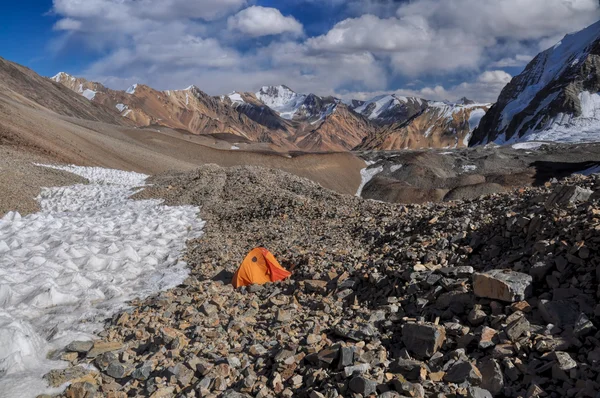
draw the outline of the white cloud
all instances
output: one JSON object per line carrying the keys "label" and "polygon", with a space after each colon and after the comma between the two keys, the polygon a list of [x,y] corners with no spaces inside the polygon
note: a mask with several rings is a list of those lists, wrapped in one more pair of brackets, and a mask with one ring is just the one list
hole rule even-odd
{"label": "white cloud", "polygon": [[[300,92],[313,92],[324,95],[342,92],[347,95],[365,96],[398,88],[388,85],[399,76],[409,76],[419,90],[398,90],[402,93],[434,99],[455,99],[465,96],[481,101],[493,101],[511,76],[497,69],[524,65],[545,46],[552,46],[563,34],[582,28],[600,18],[600,7],[597,0],[414,0],[409,2],[389,0],[325,0],[332,6],[347,5],[346,12],[335,17],[354,16],[331,26],[321,36],[305,38],[304,27],[293,16],[283,16],[278,9],[247,5],[257,3],[253,0],[53,0],[53,12],[60,17],[54,29],[67,32],[60,42],[75,40],[99,51],[100,57],[84,71],[88,78],[99,79],[121,89],[135,80],[162,89],[184,87],[194,83],[212,95],[234,91],[252,91],[265,84],[285,84]],[[258,40],[242,41],[251,47],[237,50],[241,34]],[[289,0],[298,3],[309,1],[320,5],[324,3],[316,0]],[[423,83],[419,80],[443,82],[439,85]]]}
{"label": "white cloud", "polygon": [[[600,16],[600,6],[597,0],[414,0],[397,6],[396,17],[384,18],[373,15],[366,15],[341,21],[325,34],[308,40],[308,44],[316,51],[351,53],[357,51],[369,51],[389,62],[396,73],[413,76],[431,73],[450,73],[466,69],[477,70],[485,66],[508,66],[521,65],[527,56],[518,57],[513,53],[506,54],[502,51],[526,41],[537,41],[545,44],[549,38],[555,40],[557,34],[563,35],[571,31],[580,29],[596,21]],[[371,2],[388,9],[394,2]]]}
{"label": "white cloud", "polygon": [[290,33],[300,37],[303,33],[303,26],[293,17],[286,17],[277,9],[258,6],[252,6],[241,11],[228,19],[228,28],[231,30],[236,30],[252,37],[256,37],[272,35],[277,35],[285,33]]}

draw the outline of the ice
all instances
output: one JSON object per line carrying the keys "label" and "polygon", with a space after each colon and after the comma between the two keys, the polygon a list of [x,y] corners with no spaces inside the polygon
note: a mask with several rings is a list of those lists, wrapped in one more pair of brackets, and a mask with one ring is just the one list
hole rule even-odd
{"label": "ice", "polygon": [[[478,127],[480,123],[482,118],[484,117],[486,113],[484,109],[479,108],[472,111],[470,115],[469,122],[470,131],[473,131]],[[467,145],[468,144],[468,140],[466,144]]]}
{"label": "ice", "polygon": [[383,166],[371,167],[375,162],[367,161],[366,164],[368,166],[360,171],[361,177],[361,183],[359,187],[355,196],[361,197],[363,189],[375,176],[383,171]]}
{"label": "ice", "polygon": [[131,94],[135,94],[136,90],[138,86],[138,84],[135,84],[133,85],[126,90],[126,93]]}
{"label": "ice", "polygon": [[198,208],[191,206],[170,207],[162,205],[160,200],[135,201],[128,198],[136,189],[144,184],[147,176],[137,173],[78,166],[48,166],[53,168],[68,171],[88,179],[90,183],[58,188],[44,188],[38,197],[42,211],[23,217],[12,211],[0,219],[0,333],[0,394],[3,398],[32,397],[48,391],[41,377],[47,371],[65,366],[62,362],[50,361],[45,358],[50,350],[59,349],[75,339],[93,339],[105,319],[124,307],[128,300],[149,295],[178,285],[188,276],[188,268],[180,259],[188,239],[200,236],[204,224],[198,217]]}
{"label": "ice", "polygon": [[513,144],[512,147],[513,149],[522,150],[536,150],[538,149],[546,143],[538,142],[523,142],[521,143]]}
{"label": "ice", "polygon": [[82,95],[90,101],[94,99],[97,92],[89,89],[87,89],[83,91]]}
{"label": "ice", "polygon": [[239,93],[235,92],[231,94],[230,93],[229,97],[233,104],[244,104],[245,102],[241,95]]}

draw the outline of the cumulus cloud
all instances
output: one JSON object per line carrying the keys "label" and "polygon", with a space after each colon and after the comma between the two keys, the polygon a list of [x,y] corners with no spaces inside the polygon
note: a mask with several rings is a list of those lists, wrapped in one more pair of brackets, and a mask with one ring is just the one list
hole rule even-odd
{"label": "cumulus cloud", "polygon": [[[433,99],[454,99],[465,96],[481,101],[493,101],[511,76],[500,68],[522,67],[539,51],[551,46],[566,33],[580,29],[600,18],[600,6],[597,0],[405,0],[323,0],[332,9],[345,8],[339,14],[322,17],[316,25],[328,24],[321,34],[307,37],[302,24],[292,16],[283,15],[279,9],[258,6],[261,0],[53,0],[53,12],[60,18],[55,26],[56,31],[67,32],[62,41],[75,40],[99,51],[97,60],[84,71],[87,78],[98,79],[120,88],[136,80],[165,90],[195,84],[211,94],[220,94],[235,90],[252,91],[265,84],[286,84],[298,91],[326,95],[343,93],[345,97],[371,95],[396,89],[390,82],[404,80],[411,89],[396,92]],[[297,4],[308,2],[327,8],[321,0],[289,0]],[[239,41],[241,35],[259,40]],[[314,32],[315,27],[307,25],[306,32]],[[341,21],[330,26],[333,17]]]}
{"label": "cumulus cloud", "polygon": [[228,19],[228,28],[231,30],[236,30],[252,37],[256,37],[289,33],[298,36],[303,35],[303,26],[293,17],[285,17],[278,9],[258,6],[252,6],[241,11]]}
{"label": "cumulus cloud", "polygon": [[384,7],[397,6],[396,15],[388,19],[369,14],[347,19],[337,24],[328,32],[318,37],[309,39],[309,45],[316,51],[332,51],[346,53],[357,51],[369,51],[389,61],[397,73],[411,75],[426,73],[444,73],[465,69],[479,69],[491,60],[498,62],[495,67],[520,65],[528,55],[517,58],[513,53],[508,57],[500,51],[507,48],[506,42],[513,45],[525,41],[544,43],[550,38],[554,40],[557,35],[580,29],[596,21],[600,16],[600,6],[597,0],[455,0],[451,1],[429,0],[414,0],[400,5],[395,2],[374,2]]}

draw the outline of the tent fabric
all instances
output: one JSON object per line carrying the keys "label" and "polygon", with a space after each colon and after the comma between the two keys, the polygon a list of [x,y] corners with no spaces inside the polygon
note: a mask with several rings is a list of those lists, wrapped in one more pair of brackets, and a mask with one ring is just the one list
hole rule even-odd
{"label": "tent fabric", "polygon": [[283,280],[292,274],[283,268],[271,253],[266,248],[255,248],[248,254],[238,269],[233,278],[232,283],[235,288],[256,284],[263,284]]}

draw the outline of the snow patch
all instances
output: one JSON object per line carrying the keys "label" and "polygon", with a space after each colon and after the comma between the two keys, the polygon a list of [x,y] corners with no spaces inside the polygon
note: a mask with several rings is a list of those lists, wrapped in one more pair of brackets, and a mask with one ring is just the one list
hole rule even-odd
{"label": "snow patch", "polygon": [[128,109],[128,106],[120,103],[116,105],[116,108],[120,111],[118,112],[122,112],[126,109]]}
{"label": "snow patch", "polygon": [[236,145],[232,145],[231,148],[231,150],[238,150],[241,148]]}
{"label": "snow patch", "polygon": [[513,144],[512,147],[513,149],[522,150],[536,150],[540,148],[545,143],[535,142],[525,142],[521,143]]}
{"label": "snow patch", "polygon": [[82,95],[90,101],[94,99],[97,92],[89,89],[87,89],[83,91]]}
{"label": "snow patch", "polygon": [[200,236],[204,223],[197,217],[198,208],[191,206],[163,206],[159,200],[134,201],[129,198],[136,188],[143,185],[147,176],[136,173],[79,166],[48,166],[86,177],[91,183],[57,188],[44,188],[38,197],[42,211],[23,217],[13,211],[0,220],[0,389],[2,397],[33,397],[48,390],[41,375],[67,364],[45,359],[49,351],[61,348],[75,339],[94,339],[93,334],[102,329],[104,320],[126,306],[127,301],[137,297],[142,297],[179,285],[188,275],[186,264],[179,260],[188,239]]}
{"label": "snow patch", "polygon": [[242,104],[246,103],[240,94],[236,92],[234,92],[228,96],[229,98],[233,103],[234,104]]}
{"label": "snow patch", "polygon": [[377,162],[366,161],[367,167],[360,171],[361,177],[361,183],[359,187],[355,196],[360,197],[364,188],[375,176],[383,171],[383,166],[379,166],[371,168],[368,167],[372,165]]}
{"label": "snow patch", "polygon": [[135,94],[136,90],[138,86],[138,84],[135,84],[133,85],[126,90],[126,93],[131,94]]}
{"label": "snow patch", "polygon": [[463,172],[472,172],[478,169],[476,165],[463,165],[462,168]]}
{"label": "snow patch", "polygon": [[395,172],[403,167],[403,165],[399,164],[401,165],[392,165],[390,168],[390,170],[392,173]]}

